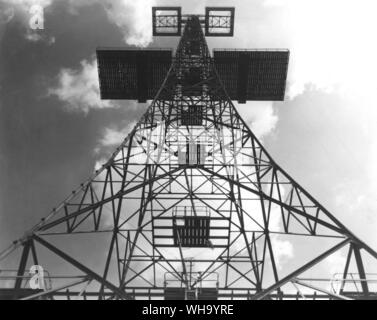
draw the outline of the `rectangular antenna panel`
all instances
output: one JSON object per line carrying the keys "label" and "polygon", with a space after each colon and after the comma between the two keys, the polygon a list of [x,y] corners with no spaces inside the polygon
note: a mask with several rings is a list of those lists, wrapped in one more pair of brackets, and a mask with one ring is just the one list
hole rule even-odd
{"label": "rectangular antenna panel", "polygon": [[152,7],[152,16],[153,32],[153,36],[180,36],[181,34],[182,25],[181,8],[179,7]]}
{"label": "rectangular antenna panel", "polygon": [[235,7],[206,7],[205,12],[205,36],[233,36],[234,32],[234,25]]}
{"label": "rectangular antenna panel", "polygon": [[110,49],[97,49],[97,56],[101,99],[114,99],[137,100],[142,103],[148,100],[153,99],[160,88],[167,74],[172,62],[172,50],[152,50],[154,49],[140,50]]}
{"label": "rectangular antenna panel", "polygon": [[244,103],[249,100],[257,101],[262,100],[275,101],[284,100],[287,74],[289,57],[289,50],[215,50],[213,55],[215,66],[224,85],[227,92],[232,100],[236,100],[240,103]]}

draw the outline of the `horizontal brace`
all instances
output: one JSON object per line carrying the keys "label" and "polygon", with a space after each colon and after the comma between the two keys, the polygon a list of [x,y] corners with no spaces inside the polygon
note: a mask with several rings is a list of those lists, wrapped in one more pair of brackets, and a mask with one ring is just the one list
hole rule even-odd
{"label": "horizontal brace", "polygon": [[163,217],[153,218],[153,220],[174,220],[172,219],[176,218],[180,219],[188,217],[189,218],[193,217],[202,218],[210,218],[210,220],[221,220],[226,221],[230,220],[230,218],[214,217],[207,216],[203,216],[197,215],[198,216],[193,215],[191,216],[181,216]]}
{"label": "horizontal brace", "polygon": [[[172,226],[154,226],[154,229],[165,229],[170,230],[174,227]],[[211,227],[208,229],[213,230],[227,230],[230,228],[228,227]]]}
{"label": "horizontal brace", "polygon": [[[157,239],[157,238],[160,239],[174,239],[173,235],[154,235],[154,238]],[[228,239],[228,236],[209,236],[208,239]],[[197,238],[196,236],[195,238]]]}
{"label": "horizontal brace", "polygon": [[[226,245],[211,245],[211,247],[197,246],[190,246],[190,248],[221,248],[225,248],[228,246]],[[178,246],[171,244],[172,245],[166,244],[154,244],[155,247],[172,248],[178,248]],[[183,246],[186,248],[189,248],[185,246]]]}

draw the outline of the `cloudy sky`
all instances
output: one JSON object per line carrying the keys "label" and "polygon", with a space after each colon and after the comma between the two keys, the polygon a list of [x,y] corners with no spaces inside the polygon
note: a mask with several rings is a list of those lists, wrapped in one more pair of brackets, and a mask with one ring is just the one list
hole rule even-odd
{"label": "cloudy sky", "polygon": [[[178,1],[136,0],[0,0],[0,250],[37,222],[92,173],[94,168],[124,137],[148,105],[129,101],[100,101],[99,96],[95,50],[97,46],[147,47],[176,47],[178,38],[151,38],[151,5],[182,5],[184,13],[203,13],[205,6],[232,5],[236,7],[235,37],[209,39],[210,48],[287,48],[291,51],[286,100],[282,102],[255,102],[236,106],[278,163],[353,231],[377,251],[377,114],[374,95],[377,90],[377,44],[374,40],[377,21],[374,16],[377,6],[374,0],[307,0]],[[44,6],[44,30],[33,31],[30,27],[30,7],[36,3]]]}

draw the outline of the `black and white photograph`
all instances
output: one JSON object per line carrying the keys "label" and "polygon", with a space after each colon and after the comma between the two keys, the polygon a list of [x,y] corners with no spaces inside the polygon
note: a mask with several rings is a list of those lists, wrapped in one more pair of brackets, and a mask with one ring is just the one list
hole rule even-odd
{"label": "black and white photograph", "polygon": [[370,0],[0,0],[0,300],[126,300],[136,318],[176,318],[187,316],[233,317],[250,309],[257,300],[312,300],[377,300],[377,40],[377,1]]}

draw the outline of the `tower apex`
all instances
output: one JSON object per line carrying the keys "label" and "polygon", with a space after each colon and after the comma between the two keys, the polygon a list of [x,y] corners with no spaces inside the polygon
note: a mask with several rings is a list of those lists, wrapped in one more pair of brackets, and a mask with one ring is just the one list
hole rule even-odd
{"label": "tower apex", "polygon": [[[205,7],[205,14],[200,15],[196,14],[194,15],[199,17],[199,20],[205,31],[205,36],[228,36],[232,37],[234,32],[234,27],[235,7]],[[194,14],[182,14],[182,11],[181,7],[165,7],[152,7],[153,36],[181,36],[182,30],[182,25]]]}

